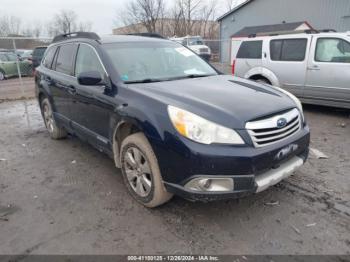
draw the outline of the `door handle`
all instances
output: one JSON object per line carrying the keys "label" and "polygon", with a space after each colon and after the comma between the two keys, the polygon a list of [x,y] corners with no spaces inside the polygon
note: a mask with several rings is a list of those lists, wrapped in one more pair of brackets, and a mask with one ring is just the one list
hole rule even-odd
{"label": "door handle", "polygon": [[76,88],[73,86],[68,86],[68,92],[73,95],[77,94],[76,93]]}
{"label": "door handle", "polygon": [[315,65],[307,67],[308,70],[312,70],[316,71],[320,70],[319,66],[318,65]]}

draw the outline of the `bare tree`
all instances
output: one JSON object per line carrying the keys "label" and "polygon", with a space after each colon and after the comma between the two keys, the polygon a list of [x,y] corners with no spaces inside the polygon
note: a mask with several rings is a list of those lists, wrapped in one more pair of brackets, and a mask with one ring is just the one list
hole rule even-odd
{"label": "bare tree", "polygon": [[74,11],[70,10],[61,10],[60,12],[55,15],[49,26],[48,30],[48,34],[52,36],[54,36],[60,34],[65,34],[77,31],[77,30],[82,31],[91,31],[92,27],[92,23],[87,21],[83,22],[82,21],[78,21],[78,17],[76,13]]}
{"label": "bare tree", "polygon": [[0,17],[0,35],[3,36],[14,35],[18,35],[20,34],[21,26],[21,19],[15,16],[10,16],[4,15]]}
{"label": "bare tree", "polygon": [[92,30],[92,23],[88,21],[84,22],[79,22],[78,26],[78,30],[80,31],[84,31],[87,32]]}
{"label": "bare tree", "polygon": [[38,21],[37,21],[33,23],[32,22],[30,27],[22,28],[21,33],[24,36],[30,37],[34,37],[39,38],[41,36],[42,30],[42,24]]}
{"label": "bare tree", "polygon": [[[128,2],[125,8],[119,12],[118,17],[122,22],[125,26],[134,25],[135,32],[139,32],[141,29],[137,25],[143,25],[147,32],[157,32],[159,28],[162,31],[163,25],[162,23],[164,18],[165,12],[165,7],[164,0],[133,0]],[[164,33],[160,32],[158,33]]]}
{"label": "bare tree", "polygon": [[70,10],[62,10],[57,14],[55,15],[49,27],[49,34],[52,35],[63,34],[70,33],[76,31],[77,25],[76,27],[77,20],[77,16],[75,12]]}
{"label": "bare tree", "polygon": [[214,28],[212,27],[215,26],[214,20],[215,22],[216,15],[217,1],[215,0],[209,0],[205,5],[204,4],[200,10],[201,15],[198,28],[199,28],[199,33],[196,34],[202,35],[205,38],[212,38],[212,32]]}

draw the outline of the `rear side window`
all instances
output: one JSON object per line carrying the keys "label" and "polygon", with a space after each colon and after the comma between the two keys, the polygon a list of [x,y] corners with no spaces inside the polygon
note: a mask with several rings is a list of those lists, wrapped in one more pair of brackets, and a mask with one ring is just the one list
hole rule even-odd
{"label": "rear side window", "polygon": [[272,40],[270,43],[270,54],[271,60],[276,61],[303,61],[305,58],[306,49],[307,43],[307,39],[282,39],[280,40]]}
{"label": "rear side window", "polygon": [[69,75],[73,75],[73,63],[77,46],[74,44],[67,44],[60,46],[57,59],[56,62],[56,68],[55,66],[56,71]]}
{"label": "rear side window", "polygon": [[261,59],[262,57],[262,41],[247,41],[242,43],[237,54],[237,58],[254,59]]}
{"label": "rear side window", "polygon": [[57,47],[52,47],[48,49],[44,59],[43,64],[45,67],[50,69],[52,68],[52,64],[53,60]]}

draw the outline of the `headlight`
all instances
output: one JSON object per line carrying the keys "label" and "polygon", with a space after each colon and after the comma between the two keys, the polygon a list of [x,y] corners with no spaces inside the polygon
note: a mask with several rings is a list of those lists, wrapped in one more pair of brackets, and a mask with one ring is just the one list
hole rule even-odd
{"label": "headlight", "polygon": [[214,123],[194,114],[189,112],[169,105],[168,110],[169,117],[175,128],[181,135],[194,141],[204,144],[220,143],[223,144],[244,144],[244,142],[238,133],[233,130],[219,125]]}

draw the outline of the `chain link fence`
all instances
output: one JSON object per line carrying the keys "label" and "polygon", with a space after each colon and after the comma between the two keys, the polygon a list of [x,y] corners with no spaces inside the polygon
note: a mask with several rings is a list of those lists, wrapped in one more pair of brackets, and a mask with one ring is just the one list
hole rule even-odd
{"label": "chain link fence", "polygon": [[218,39],[205,39],[203,43],[211,49],[211,54],[210,63],[214,66],[220,71],[227,74],[231,74],[231,39],[224,40]]}
{"label": "chain link fence", "polygon": [[0,37],[0,101],[20,99],[26,99],[34,97],[34,83],[33,76],[35,67],[39,64],[46,47],[50,44],[51,40],[50,38],[36,38],[14,37]]}

